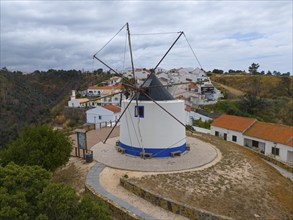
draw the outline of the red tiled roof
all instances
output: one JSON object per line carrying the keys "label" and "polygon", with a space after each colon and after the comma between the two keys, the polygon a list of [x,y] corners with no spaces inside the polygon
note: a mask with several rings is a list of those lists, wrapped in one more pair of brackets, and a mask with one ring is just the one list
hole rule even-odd
{"label": "red tiled roof", "polygon": [[246,131],[245,130],[244,135],[261,139],[286,145],[291,146],[293,147],[293,127],[279,124],[260,122],[257,121],[253,126]]}
{"label": "red tiled roof", "polygon": [[254,123],[256,122],[256,119],[252,118],[243,117],[237,116],[235,116],[224,114],[222,115],[216,119],[215,119],[211,125],[217,127],[228,129],[240,132],[244,132],[247,129]]}
{"label": "red tiled roof", "polygon": [[190,83],[189,88],[193,89],[197,89],[198,87],[198,86],[194,84],[191,84]]}
{"label": "red tiled roof", "polygon": [[81,103],[85,103],[89,101],[89,99],[87,98],[80,98],[76,99],[76,100]]}
{"label": "red tiled roof", "polygon": [[122,88],[122,84],[115,84],[117,85],[109,86],[91,86],[87,89],[103,90],[109,90],[113,89],[113,90],[117,89],[121,89]]}
{"label": "red tiled roof", "polygon": [[102,106],[102,107],[115,113],[121,112],[121,108],[117,106],[110,104],[108,105]]}

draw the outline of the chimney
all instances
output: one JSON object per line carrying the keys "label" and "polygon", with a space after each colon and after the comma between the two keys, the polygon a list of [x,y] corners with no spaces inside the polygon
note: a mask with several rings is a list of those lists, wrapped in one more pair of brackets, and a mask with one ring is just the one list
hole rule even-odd
{"label": "chimney", "polygon": [[76,91],[74,90],[72,90],[72,93],[71,100],[74,100],[76,97]]}

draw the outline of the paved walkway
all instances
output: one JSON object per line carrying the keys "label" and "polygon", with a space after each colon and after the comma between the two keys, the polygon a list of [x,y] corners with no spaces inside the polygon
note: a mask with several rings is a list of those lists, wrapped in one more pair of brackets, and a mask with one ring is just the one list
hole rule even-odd
{"label": "paved walkway", "polygon": [[106,166],[98,162],[96,164],[89,172],[86,179],[86,183],[92,187],[96,192],[98,192],[104,196],[120,205],[122,207],[137,215],[138,216],[143,219],[152,220],[156,219],[154,217],[143,212],[137,208],[122,200],[112,194],[108,192],[101,186],[99,176],[102,171],[105,167]]}
{"label": "paved walkway", "polygon": [[273,167],[278,171],[285,177],[291,179],[289,180],[293,181],[293,173],[286,170],[266,160],[264,160],[264,161]]}

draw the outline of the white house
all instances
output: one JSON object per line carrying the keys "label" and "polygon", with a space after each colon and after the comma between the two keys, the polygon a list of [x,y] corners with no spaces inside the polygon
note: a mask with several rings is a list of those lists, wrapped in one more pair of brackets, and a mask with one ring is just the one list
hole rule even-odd
{"label": "white house", "polygon": [[87,107],[89,104],[89,99],[85,98],[76,98],[76,94],[75,90],[72,90],[72,94],[71,98],[68,102],[68,106],[71,107]]}
{"label": "white house", "polygon": [[120,84],[116,84],[112,86],[90,86],[87,90],[87,95],[90,96],[102,96],[108,94],[110,92],[119,92],[122,87],[122,85]]}
{"label": "white house", "polygon": [[198,77],[206,77],[206,73],[201,69],[197,67],[198,68],[196,68],[192,71],[190,72],[193,74],[197,76]]}
{"label": "white house", "polygon": [[98,106],[95,108],[86,111],[86,117],[87,123],[96,124],[96,128],[99,128],[101,122],[115,122],[120,117],[120,113],[121,111],[120,107],[109,104],[109,105],[102,106]]}
{"label": "white house", "polygon": [[107,82],[109,86],[113,86],[120,83],[122,80],[122,78],[120,77],[114,76],[116,77],[112,77],[108,80],[107,81]]}
{"label": "white house", "polygon": [[243,135],[244,139],[244,145],[258,150],[262,153],[266,155],[274,157],[276,159],[287,162],[293,164],[293,127],[279,124],[275,124],[262,122],[256,122],[253,126],[245,131]]}
{"label": "white house", "polygon": [[244,146],[244,142],[243,133],[249,128],[256,122],[256,119],[252,118],[242,117],[223,114],[219,117],[215,119],[211,125],[211,134],[217,136],[221,137],[225,140],[237,143],[238,144]]}
{"label": "white house", "polygon": [[258,151],[268,156],[274,157],[275,159],[292,164],[293,164],[293,127],[279,124],[260,122],[255,119],[229,115],[225,115],[225,114],[214,120],[214,121],[211,125],[211,134],[224,138],[225,140],[234,142],[240,145],[249,147]]}

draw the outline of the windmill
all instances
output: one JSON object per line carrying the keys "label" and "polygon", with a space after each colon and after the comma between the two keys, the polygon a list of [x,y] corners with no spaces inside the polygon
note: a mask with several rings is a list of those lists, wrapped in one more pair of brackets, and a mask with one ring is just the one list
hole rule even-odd
{"label": "windmill", "polygon": [[[103,61],[96,55],[126,26],[131,61],[132,81],[125,79],[123,83],[123,87],[120,93],[126,95],[127,99],[122,101],[122,95],[120,100],[122,111],[120,116],[106,138],[102,143],[106,142],[117,125],[121,120],[120,131],[119,150],[131,155],[145,157],[166,157],[178,155],[186,151],[186,141],[184,105],[184,100],[176,100],[162,84],[156,76],[155,71],[168,54],[182,35],[187,39],[183,31],[179,32],[176,39],[158,63],[150,72],[145,81],[139,85],[136,81],[131,44],[131,36],[128,23],[126,23],[118,32],[114,37],[110,39],[103,48],[93,55],[93,59],[97,60],[118,75],[123,75],[116,71]],[[192,50],[195,57],[194,51]]]}

